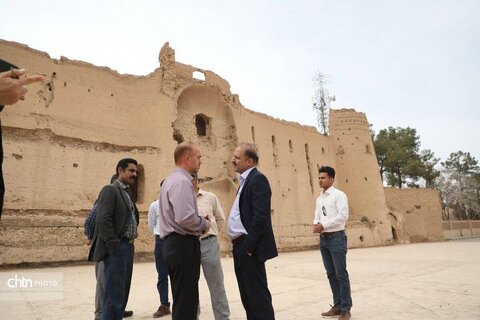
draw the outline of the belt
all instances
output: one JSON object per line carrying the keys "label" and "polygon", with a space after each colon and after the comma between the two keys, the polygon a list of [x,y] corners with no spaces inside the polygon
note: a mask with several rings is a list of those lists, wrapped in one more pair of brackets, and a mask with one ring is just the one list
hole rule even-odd
{"label": "belt", "polygon": [[234,246],[242,242],[246,239],[246,236],[243,234],[241,235],[240,236],[236,238],[231,240],[231,241]]}
{"label": "belt", "polygon": [[165,240],[170,237],[175,237],[173,238],[180,237],[192,237],[198,240],[200,238],[197,236],[188,234],[182,235],[184,234],[180,234],[176,232],[172,232],[170,233],[163,238]]}
{"label": "belt", "polygon": [[321,233],[321,236],[331,236],[344,232],[344,230],[339,230],[341,231],[329,232],[325,232]]}
{"label": "belt", "polygon": [[203,241],[204,240],[206,240],[217,236],[214,235],[208,235],[207,237],[201,238],[199,239]]}

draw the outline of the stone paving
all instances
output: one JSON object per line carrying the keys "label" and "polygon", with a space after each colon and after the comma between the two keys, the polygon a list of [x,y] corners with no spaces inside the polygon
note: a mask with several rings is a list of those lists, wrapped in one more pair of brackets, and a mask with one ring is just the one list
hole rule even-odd
{"label": "stone paving", "polygon": [[[351,249],[348,254],[348,268],[351,280],[353,302],[352,319],[419,319],[423,320],[438,319],[480,319],[480,237],[453,241],[399,245],[384,247]],[[0,319],[93,319],[95,278],[93,264],[67,267],[1,270],[0,275]],[[279,257],[267,262],[267,272],[277,320],[298,320],[321,319],[320,313],[328,309],[331,302],[330,291],[319,252],[315,251],[281,253]],[[151,319],[159,304],[156,288],[156,274],[154,262],[135,263],[132,287],[128,308],[134,311],[133,319]],[[222,258],[227,293],[230,304],[232,320],[238,320],[246,318],[242,307],[234,274],[232,257]],[[200,286],[201,320],[213,319],[208,289],[201,275]],[[32,290],[20,289],[22,279],[36,281]],[[53,287],[55,281],[63,287]],[[166,316],[161,318],[167,320],[172,317]]]}

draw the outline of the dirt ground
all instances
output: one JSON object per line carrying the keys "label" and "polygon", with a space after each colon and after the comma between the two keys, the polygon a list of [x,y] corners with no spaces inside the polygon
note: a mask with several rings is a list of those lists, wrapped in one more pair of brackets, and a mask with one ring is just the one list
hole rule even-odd
{"label": "dirt ground", "polygon": [[[391,319],[480,319],[480,237],[453,241],[399,245],[386,247],[351,249],[347,258],[353,297],[352,319]],[[95,281],[93,264],[67,267],[1,270],[0,275],[0,319],[93,319]],[[321,319],[320,313],[328,309],[331,302],[331,294],[319,251],[284,253],[267,263],[268,278],[277,320],[296,320]],[[156,289],[156,270],[153,262],[135,264],[128,309],[134,311],[133,319],[150,319],[160,303]],[[232,320],[246,319],[241,302],[233,269],[233,258],[222,258],[226,289],[229,300]],[[201,275],[200,288],[201,320],[213,319],[208,289]],[[160,319],[172,319],[166,316]]]}

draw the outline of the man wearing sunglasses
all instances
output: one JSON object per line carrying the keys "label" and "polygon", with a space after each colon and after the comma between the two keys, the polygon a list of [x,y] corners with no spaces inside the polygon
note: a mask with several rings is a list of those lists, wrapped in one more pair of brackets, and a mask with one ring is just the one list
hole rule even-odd
{"label": "man wearing sunglasses", "polygon": [[322,317],[334,317],[338,316],[338,320],[347,320],[351,318],[350,310],[352,306],[352,302],[349,278],[346,266],[347,242],[347,237],[345,233],[345,227],[349,213],[347,196],[341,191],[333,187],[335,176],[335,169],[326,165],[319,168],[319,185],[323,189],[316,201],[316,205],[315,218],[313,224],[313,231],[320,234],[320,250],[329,281],[333,296],[333,303],[330,310],[322,313]]}

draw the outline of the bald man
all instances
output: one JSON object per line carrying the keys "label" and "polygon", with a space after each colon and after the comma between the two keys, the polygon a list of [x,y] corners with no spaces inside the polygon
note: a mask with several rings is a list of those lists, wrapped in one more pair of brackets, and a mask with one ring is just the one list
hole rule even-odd
{"label": "bald man", "polygon": [[201,164],[201,151],[194,143],[184,142],[176,147],[174,154],[176,168],[165,180],[161,188],[159,200],[158,223],[160,227],[160,237],[164,238],[163,251],[165,263],[170,277],[173,300],[172,313],[172,320],[194,320],[197,316],[199,297],[198,284],[200,273],[200,261],[201,255],[199,238],[202,234],[207,233],[210,227],[210,222],[198,214],[195,193],[191,180],[191,175],[198,172]]}

